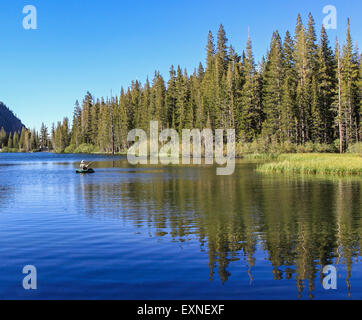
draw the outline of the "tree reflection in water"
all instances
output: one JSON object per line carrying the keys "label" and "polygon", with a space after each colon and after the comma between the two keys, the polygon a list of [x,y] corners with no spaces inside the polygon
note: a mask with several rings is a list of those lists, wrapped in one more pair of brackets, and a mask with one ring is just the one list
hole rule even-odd
{"label": "tree reflection in water", "polygon": [[361,237],[361,193],[362,179],[358,178],[341,179],[294,176],[266,176],[255,174],[250,165],[239,163],[235,175],[227,177],[215,176],[215,168],[205,167],[135,168],[131,169],[124,165],[99,183],[84,183],[78,194],[83,201],[88,215],[96,215],[100,203],[111,217],[132,221],[143,233],[145,229],[154,237],[166,237],[172,241],[182,243],[197,238],[200,244],[200,250],[208,252],[209,260],[210,280],[214,279],[216,273],[224,284],[232,275],[228,270],[229,265],[241,262],[246,267],[251,283],[256,279],[253,270],[256,260],[255,254],[258,249],[263,250],[272,266],[273,280],[295,279],[299,296],[306,291],[312,299],[316,281],[322,282],[323,276],[322,272],[323,266],[334,264],[343,264],[347,270],[346,284],[350,291],[350,280],[353,261],[357,262],[360,255]]}

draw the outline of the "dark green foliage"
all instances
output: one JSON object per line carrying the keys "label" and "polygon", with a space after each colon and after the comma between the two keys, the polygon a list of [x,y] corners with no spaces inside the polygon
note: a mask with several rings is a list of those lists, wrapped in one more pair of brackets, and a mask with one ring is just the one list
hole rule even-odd
{"label": "dark green foliage", "polygon": [[[345,151],[349,145],[361,140],[360,122],[362,109],[361,104],[361,58],[353,43],[348,20],[346,42],[340,51],[337,44],[335,52],[331,49],[326,31],[323,27],[318,40],[313,17],[309,13],[308,26],[304,26],[299,14],[294,36],[287,31],[283,39],[278,31],[274,31],[268,52],[258,65],[254,60],[250,35],[245,50],[240,57],[228,42],[224,27],[220,25],[215,46],[213,34],[209,31],[206,48],[206,60],[205,69],[201,63],[191,75],[179,66],[170,68],[169,79],[165,81],[159,72],[155,72],[152,81],[146,80],[145,85],[135,80],[127,90],[122,89],[119,95],[105,99],[101,98],[97,99],[88,92],[81,103],[76,102],[73,117],[72,128],[67,118],[51,128],[51,143],[54,149],[59,152],[81,150],[96,150],[100,152],[122,152],[128,148],[127,135],[129,130],[136,128],[148,130],[150,120],[159,121],[159,129],[174,128],[179,132],[186,128],[202,128],[220,129],[235,128],[238,142],[253,144],[292,146],[297,150],[306,150],[307,145],[334,145],[336,140],[340,139],[341,151]],[[27,151],[40,147],[49,146],[47,127],[43,126],[39,135],[20,128],[12,132],[11,138],[4,131],[0,131],[0,146],[10,144]],[[17,137],[13,134],[17,130]]]}
{"label": "dark green foliage", "polygon": [[274,32],[270,50],[265,69],[263,73],[263,108],[265,116],[265,121],[263,127],[263,133],[269,136],[275,135],[280,142],[283,138],[282,122],[283,100],[284,71],[282,42],[278,32]]}
{"label": "dark green foliage", "polygon": [[[257,66],[254,60],[250,35],[245,50],[240,57],[232,46],[228,46],[228,40],[223,25],[218,28],[216,47],[210,30],[206,48],[206,69],[201,65],[189,76],[187,71],[178,66],[176,71],[172,65],[166,84],[159,72],[155,72],[152,84],[147,80],[143,86],[139,81],[133,82],[127,91],[122,90],[119,96],[105,102],[103,98],[95,101],[94,97],[88,92],[83,101],[81,107],[76,102],[71,133],[71,151],[83,143],[94,145],[99,150],[105,152],[119,152],[125,150],[128,146],[126,139],[128,130],[135,128],[148,130],[150,120],[158,120],[160,129],[175,128],[180,132],[186,128],[202,128],[220,129],[235,128],[237,137],[240,142],[264,141],[268,144],[304,145],[308,143],[331,144],[343,134],[344,147],[360,140],[361,99],[359,94],[361,77],[360,59],[357,50],[353,50],[349,24],[346,41],[340,59],[340,85],[338,81],[338,62],[333,51],[330,47],[326,31],[322,28],[319,42],[316,35],[314,18],[309,14],[308,25],[306,29],[299,14],[294,38],[287,31],[283,41],[277,30],[273,34],[271,44],[265,59]],[[55,129],[54,147],[59,150],[63,150],[68,140],[64,122]],[[341,90],[341,116],[337,110],[339,91],[339,86]],[[339,130],[339,120],[342,124],[343,130]],[[59,138],[60,132],[66,137]]]}
{"label": "dark green foliage", "polygon": [[246,50],[247,54],[243,54],[241,70],[242,70],[243,82],[242,86],[238,89],[238,103],[236,123],[238,136],[242,142],[249,142],[256,138],[260,134],[262,121],[263,118],[261,101],[260,97],[261,89],[260,83],[262,75],[257,72],[252,51],[252,46],[250,37],[249,37]]}

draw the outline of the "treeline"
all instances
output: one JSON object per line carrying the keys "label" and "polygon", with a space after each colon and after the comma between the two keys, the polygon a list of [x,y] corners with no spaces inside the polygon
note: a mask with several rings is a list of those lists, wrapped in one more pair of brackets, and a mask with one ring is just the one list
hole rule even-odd
{"label": "treeline", "polygon": [[347,39],[341,47],[337,39],[333,50],[330,44],[326,31],[323,26],[318,40],[316,34],[314,18],[309,14],[308,26],[304,26],[299,14],[293,36],[289,31],[282,38],[277,30],[273,34],[270,47],[260,63],[256,64],[253,55],[251,38],[247,40],[246,50],[239,55],[229,43],[224,28],[220,26],[215,42],[212,32],[209,32],[206,50],[206,66],[201,65],[190,75],[180,67],[170,69],[168,82],[156,71],[153,79],[142,84],[135,80],[127,90],[122,89],[120,95],[106,99],[94,97],[88,92],[82,102],[76,101],[72,124],[67,118],[52,127],[51,134],[51,142],[56,152],[77,152],[82,151],[119,152],[128,148],[127,135],[132,128],[148,129],[150,120],[158,120],[161,128],[174,128],[180,131],[185,128],[202,128],[220,129],[235,128],[239,145],[262,145],[268,147],[274,145],[293,146],[303,146],[313,144],[334,145],[343,153],[351,144],[361,141],[360,121],[362,112],[361,101],[362,74],[361,59],[357,46],[352,40],[349,20],[347,24]]}
{"label": "treeline", "polygon": [[22,152],[43,151],[52,149],[52,145],[51,141],[49,137],[48,129],[43,123],[40,130],[40,133],[35,130],[29,130],[24,127],[22,128],[21,132],[15,131],[14,134],[10,133],[8,134],[3,127],[0,130],[0,149],[4,152]]}

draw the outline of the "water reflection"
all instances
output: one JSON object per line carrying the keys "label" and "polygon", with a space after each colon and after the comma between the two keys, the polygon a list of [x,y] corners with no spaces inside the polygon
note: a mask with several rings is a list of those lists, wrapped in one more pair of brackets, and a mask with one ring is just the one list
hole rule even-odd
{"label": "water reflection", "polygon": [[331,298],[347,298],[348,291],[354,299],[362,296],[360,257],[361,233],[362,179],[357,177],[345,178],[311,177],[255,174],[255,164],[239,162],[234,175],[229,177],[216,176],[214,167],[183,166],[131,167],[126,160],[97,162],[93,165],[97,174],[80,176],[73,173],[81,159],[100,161],[89,156],[40,155],[5,156],[0,171],[0,254],[3,268],[7,268],[0,277],[0,296],[23,297],[18,285],[17,270],[32,257],[42,271],[42,297],[74,298],[146,298],[154,295],[158,298],[286,298],[318,298],[326,296],[321,284],[323,266],[331,264],[336,265],[340,276],[339,289]]}
{"label": "water reflection", "polygon": [[[253,169],[254,165],[239,163],[235,175],[228,177],[215,176],[215,168],[206,167],[130,168],[124,161],[115,163],[98,163],[99,175],[92,178],[82,176],[81,185],[74,189],[78,201],[84,201],[85,213],[91,217],[101,213],[110,217],[130,221],[142,232],[148,232],[153,237],[164,238],[181,244],[196,239],[200,242],[200,251],[207,251],[209,259],[209,279],[213,280],[216,276],[224,283],[233,278],[230,269],[231,264],[241,263],[246,268],[251,285],[257,279],[254,270],[258,248],[265,253],[271,266],[268,270],[276,281],[284,279],[294,281],[298,295],[308,294],[311,299],[317,282],[323,282],[322,266],[333,264],[346,266],[346,283],[349,293],[351,288],[352,264],[357,263],[360,255],[361,237],[361,208],[362,204],[361,191],[362,182],[361,178],[339,179],[281,176],[267,176],[256,174]],[[104,168],[114,168],[109,171]]]}

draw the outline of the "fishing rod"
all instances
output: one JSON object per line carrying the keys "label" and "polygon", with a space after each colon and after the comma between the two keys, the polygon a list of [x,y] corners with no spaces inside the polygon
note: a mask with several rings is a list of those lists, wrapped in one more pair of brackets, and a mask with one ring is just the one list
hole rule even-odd
{"label": "fishing rod", "polygon": [[88,168],[91,164],[95,163],[93,162],[95,161],[91,162],[87,165],[84,167]]}

